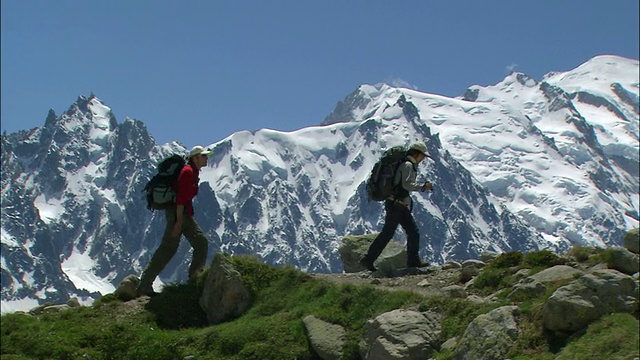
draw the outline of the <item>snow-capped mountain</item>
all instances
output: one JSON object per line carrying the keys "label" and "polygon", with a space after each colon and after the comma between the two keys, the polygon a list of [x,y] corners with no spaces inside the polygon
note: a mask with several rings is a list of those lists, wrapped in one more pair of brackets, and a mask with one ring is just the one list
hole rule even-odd
{"label": "snow-capped mountain", "polygon": [[[343,235],[380,231],[383,219],[382,203],[367,201],[363,186],[372,167],[385,149],[421,140],[426,143],[433,158],[420,165],[419,178],[435,183],[434,193],[414,195],[414,214],[421,232],[421,255],[432,262],[475,257],[485,249],[504,251],[549,248],[560,252],[573,244],[606,246],[618,243],[624,230],[638,226],[638,61],[612,56],[599,56],[569,72],[548,74],[541,82],[515,72],[493,87],[472,86],[463,96],[454,99],[385,85],[363,85],[338,104],[322,125],[289,132],[266,130],[238,132],[210,146],[215,150],[207,168],[202,169],[199,195],[195,198],[196,218],[210,240],[210,256],[216,252],[256,254],[271,264],[289,264],[311,272],[337,272],[342,270],[337,250]],[[119,125],[106,104],[94,96],[80,98],[60,117],[51,111],[43,127],[2,135],[2,312],[28,308],[45,301],[61,302],[73,295],[87,301],[98,293],[110,293],[127,274],[139,274],[158,245],[163,227],[163,213],[147,211],[141,191],[160,159],[174,152],[186,154],[187,150],[177,142],[158,146],[140,121],[127,119]],[[159,279],[164,282],[184,279],[190,256],[186,241]]]}

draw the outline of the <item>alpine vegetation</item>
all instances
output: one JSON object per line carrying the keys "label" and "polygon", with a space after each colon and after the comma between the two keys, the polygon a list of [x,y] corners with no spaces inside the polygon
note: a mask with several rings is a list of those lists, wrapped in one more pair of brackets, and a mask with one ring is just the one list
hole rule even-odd
{"label": "alpine vegetation", "polygon": [[[377,232],[382,227],[384,212],[381,203],[367,200],[366,183],[373,167],[387,149],[422,141],[431,157],[420,164],[419,174],[433,183],[433,192],[414,195],[413,214],[420,233],[420,257],[435,264],[478,257],[485,250],[497,252],[548,250],[562,252],[574,245],[607,247],[616,245],[628,229],[638,227],[638,152],[639,102],[638,61],[614,56],[598,56],[569,72],[549,74],[539,81],[515,72],[494,86],[472,86],[460,97],[450,98],[382,84],[363,85],[339,103],[321,125],[290,132],[267,130],[238,132],[207,146],[213,152],[200,174],[200,189],[194,201],[195,219],[209,240],[208,263],[214,253],[251,254],[274,266],[290,265],[307,272],[327,273],[343,271],[338,249],[342,237]],[[100,294],[110,293],[129,274],[140,274],[161,240],[164,221],[163,211],[149,211],[143,190],[161,160],[174,153],[187,155],[188,150],[178,142],[158,146],[141,121],[127,118],[119,124],[106,103],[93,95],[79,98],[61,116],[50,111],[43,126],[1,136],[2,182],[2,312],[28,309],[47,301],[61,303],[74,296],[87,303]],[[190,248],[185,241],[154,285],[185,280]],[[396,231],[396,241],[405,241],[403,231]]]}

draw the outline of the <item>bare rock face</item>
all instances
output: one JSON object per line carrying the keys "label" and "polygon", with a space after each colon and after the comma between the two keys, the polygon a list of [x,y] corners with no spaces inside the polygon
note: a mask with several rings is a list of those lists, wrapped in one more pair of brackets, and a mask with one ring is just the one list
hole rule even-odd
{"label": "bare rock face", "polygon": [[241,315],[249,309],[251,300],[251,295],[249,290],[243,283],[241,274],[235,269],[228,255],[220,254],[216,254],[211,264],[208,276],[205,282],[203,293],[200,299],[200,305],[205,312],[208,320],[210,324],[218,324],[232,319]]}

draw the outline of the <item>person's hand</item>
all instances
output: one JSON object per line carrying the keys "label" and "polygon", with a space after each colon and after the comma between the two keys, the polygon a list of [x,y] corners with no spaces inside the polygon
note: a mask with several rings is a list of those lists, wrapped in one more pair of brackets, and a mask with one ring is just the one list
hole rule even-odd
{"label": "person's hand", "polygon": [[172,235],[174,238],[180,236],[182,228],[182,223],[180,222],[176,222],[173,227],[172,234]]}
{"label": "person's hand", "polygon": [[433,184],[428,181],[426,181],[423,186],[422,189],[422,191],[427,191],[427,190],[431,191],[433,188]]}

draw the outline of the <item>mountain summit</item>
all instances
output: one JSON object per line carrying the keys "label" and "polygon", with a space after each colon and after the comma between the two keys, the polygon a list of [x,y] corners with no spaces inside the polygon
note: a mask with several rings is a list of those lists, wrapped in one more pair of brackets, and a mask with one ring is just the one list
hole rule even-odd
{"label": "mountain summit", "polygon": [[[272,265],[290,264],[308,272],[341,272],[342,268],[337,249],[343,236],[380,231],[383,214],[381,203],[367,201],[364,184],[374,163],[388,147],[424,141],[433,157],[418,172],[436,185],[432,195],[414,195],[414,212],[421,234],[421,256],[436,263],[477,257],[484,250],[503,251],[549,249],[563,251],[573,245],[613,246],[627,229],[638,225],[638,61],[612,56],[599,56],[567,73],[552,73],[539,81],[515,72],[494,86],[473,86],[456,99],[381,84],[363,85],[338,104],[322,125],[289,132],[267,130],[238,132],[210,146],[215,149],[207,168],[202,169],[200,193],[195,200],[196,218],[210,241],[210,256],[216,252],[255,254]],[[2,135],[2,312],[32,307],[44,301],[62,302],[72,295],[88,302],[99,293],[109,293],[127,274],[139,274],[160,241],[164,220],[161,212],[148,212],[141,191],[158,161],[172,153],[188,152],[180,143],[157,145],[142,122],[127,118],[119,125],[108,106],[93,95],[80,98],[59,117],[51,110],[43,127]],[[185,279],[189,247],[185,243],[159,278],[163,283]],[[397,240],[402,241],[404,233],[397,231]]]}

